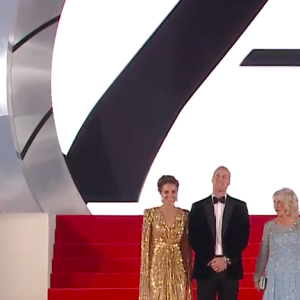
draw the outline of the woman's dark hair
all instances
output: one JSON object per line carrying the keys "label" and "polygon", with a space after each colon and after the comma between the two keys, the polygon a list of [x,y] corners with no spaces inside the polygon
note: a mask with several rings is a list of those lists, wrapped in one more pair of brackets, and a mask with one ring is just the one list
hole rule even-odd
{"label": "woman's dark hair", "polygon": [[158,191],[160,192],[162,191],[162,187],[166,184],[174,184],[177,188],[178,190],[179,186],[179,183],[177,179],[173,176],[169,175],[164,175],[158,180],[157,187],[158,187]]}

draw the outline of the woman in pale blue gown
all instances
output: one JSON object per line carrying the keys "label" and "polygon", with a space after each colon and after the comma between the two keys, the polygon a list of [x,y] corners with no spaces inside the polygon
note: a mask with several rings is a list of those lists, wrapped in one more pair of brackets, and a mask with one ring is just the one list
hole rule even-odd
{"label": "woman in pale blue gown", "polygon": [[264,275],[266,279],[266,286],[264,291],[263,300],[300,300],[300,225],[299,218],[298,199],[295,193],[290,189],[285,188],[273,194],[274,207],[277,214],[277,218],[266,223],[264,227],[263,236],[257,261],[254,276],[254,284],[259,291],[259,280]]}

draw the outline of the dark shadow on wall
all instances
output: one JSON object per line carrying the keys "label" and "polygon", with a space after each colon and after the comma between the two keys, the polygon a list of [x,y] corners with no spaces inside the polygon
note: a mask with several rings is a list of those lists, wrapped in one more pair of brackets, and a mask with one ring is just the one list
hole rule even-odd
{"label": "dark shadow on wall", "polygon": [[[182,0],[129,64],[112,84],[90,113],[77,136],[67,156],[66,161],[77,187],[85,201],[106,202],[136,202],[139,197],[143,184],[160,147],[178,115],[193,94],[205,80],[241,35],[268,0],[204,0],[200,1],[190,0]],[[185,156],[175,158],[174,164],[178,159],[185,159]]]}

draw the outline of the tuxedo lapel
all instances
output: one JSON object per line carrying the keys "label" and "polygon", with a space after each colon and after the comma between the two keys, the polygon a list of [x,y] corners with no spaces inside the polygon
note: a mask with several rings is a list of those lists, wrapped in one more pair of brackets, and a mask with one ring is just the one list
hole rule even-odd
{"label": "tuxedo lapel", "polygon": [[216,235],[215,222],[215,218],[213,206],[212,199],[210,196],[206,201],[204,208],[206,213],[207,220],[212,234],[214,238]]}
{"label": "tuxedo lapel", "polygon": [[228,224],[230,219],[235,205],[230,196],[227,195],[223,216],[222,227],[222,236],[224,236],[228,227]]}

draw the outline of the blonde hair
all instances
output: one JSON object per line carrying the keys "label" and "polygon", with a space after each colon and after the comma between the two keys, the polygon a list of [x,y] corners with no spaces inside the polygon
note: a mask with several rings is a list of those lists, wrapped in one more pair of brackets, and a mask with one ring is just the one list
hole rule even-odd
{"label": "blonde hair", "polygon": [[298,198],[297,196],[292,189],[286,188],[284,188],[277,191],[273,194],[273,197],[278,197],[279,199],[283,204],[286,211],[289,215],[293,217],[297,217],[299,215]]}

